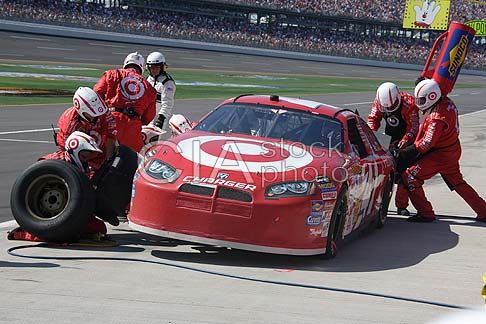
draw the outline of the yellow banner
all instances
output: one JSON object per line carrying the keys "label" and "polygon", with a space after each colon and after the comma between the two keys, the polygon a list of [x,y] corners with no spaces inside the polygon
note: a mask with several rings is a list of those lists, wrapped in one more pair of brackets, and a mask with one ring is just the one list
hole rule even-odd
{"label": "yellow banner", "polygon": [[486,36],[486,20],[471,20],[464,23],[474,29],[476,31],[476,35],[474,36]]}
{"label": "yellow banner", "polygon": [[404,14],[403,25],[404,28],[422,29],[447,30],[449,17],[450,5],[450,0],[406,0],[405,10]]}

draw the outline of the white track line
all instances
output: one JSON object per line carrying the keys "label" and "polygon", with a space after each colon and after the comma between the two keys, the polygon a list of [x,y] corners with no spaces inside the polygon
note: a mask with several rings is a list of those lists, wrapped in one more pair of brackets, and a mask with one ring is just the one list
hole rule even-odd
{"label": "white track line", "polygon": [[72,60],[83,61],[101,61],[101,59],[96,59],[86,58],[70,57],[64,57],[64,59]]}
{"label": "white track line", "polygon": [[186,57],[180,57],[180,59],[188,60],[199,61],[215,61],[212,59],[202,58]]}
{"label": "white track line", "polygon": [[370,104],[374,102],[372,101],[370,102],[365,102],[351,103],[343,104],[343,106],[347,106],[360,105]]}
{"label": "white track line", "polygon": [[33,140],[28,140],[14,139],[10,139],[0,138],[0,141],[7,142],[20,142],[33,143],[37,143],[52,144],[54,143],[53,141],[49,141]]}
{"label": "white track line", "polygon": [[459,117],[461,117],[473,115],[484,112],[486,112],[486,109],[481,109],[483,110],[480,110],[464,114],[459,115]]}
{"label": "white track line", "polygon": [[26,55],[20,54],[14,54],[4,53],[0,53],[0,56],[10,56],[19,57],[23,57]]}
{"label": "white track line", "polygon": [[59,51],[77,51],[76,49],[68,48],[51,47],[41,46],[37,46],[38,49],[56,50]]}
{"label": "white track line", "polygon": [[88,43],[89,45],[96,46],[104,47],[121,48],[126,48],[125,46],[121,45],[104,44],[98,43]]}
{"label": "white track line", "polygon": [[[52,128],[47,128],[43,129],[36,129],[26,130],[14,131],[0,132],[0,135],[20,134],[23,133],[32,133],[39,132],[52,131]],[[57,130],[60,128],[55,128],[53,129]]]}
{"label": "white track line", "polygon": [[15,220],[11,220],[9,221],[8,221],[0,223],[0,229],[7,228],[14,226],[18,226],[18,224]]}
{"label": "white track line", "polygon": [[51,41],[50,39],[42,38],[29,37],[21,36],[10,36],[11,38],[18,39],[22,39],[38,41],[45,41],[49,42]]}

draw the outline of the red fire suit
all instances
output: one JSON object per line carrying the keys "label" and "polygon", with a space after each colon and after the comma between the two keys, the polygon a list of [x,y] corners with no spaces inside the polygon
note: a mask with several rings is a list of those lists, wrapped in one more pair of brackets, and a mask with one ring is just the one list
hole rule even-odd
{"label": "red fire suit", "polygon": [[146,125],[154,119],[156,111],[156,103],[157,91],[133,68],[107,70],[93,88],[111,109],[117,125],[117,138],[120,143],[128,146],[137,152],[143,147],[143,141],[141,131],[142,125]]}
{"label": "red fire suit", "polygon": [[116,139],[117,132],[116,127],[116,122],[111,112],[108,112],[102,116],[93,124],[81,118],[74,107],[72,107],[63,112],[58,121],[59,130],[57,134],[57,146],[64,152],[66,139],[75,131],[81,131],[93,137],[99,147],[104,151],[104,147],[107,139]]}
{"label": "red fire suit", "polygon": [[[385,119],[386,125],[385,134],[390,136],[390,146],[398,144],[399,147],[404,147],[412,143],[418,133],[419,123],[418,108],[416,107],[414,97],[405,92],[401,92],[401,103],[399,108],[395,111],[391,113],[382,112],[379,107],[379,102],[375,99],[370,113],[368,116],[368,125],[373,131],[377,131],[380,127],[382,119]],[[403,183],[399,183],[397,189],[395,197],[395,204],[398,209],[406,209],[408,205],[408,193],[406,188]]]}
{"label": "red fire suit", "polygon": [[[101,220],[92,215],[89,219],[87,223],[84,227],[80,232],[82,236],[102,233],[100,234],[107,234],[107,229],[105,223]],[[19,227],[12,231],[8,235],[8,240],[18,240],[31,241],[42,242],[42,239],[30,233]],[[64,145],[62,150],[42,156],[37,160],[50,160],[48,159],[62,160],[71,163],[71,159],[66,151],[64,151]],[[94,171],[87,175],[91,178],[94,174]]]}
{"label": "red fire suit", "polygon": [[444,96],[433,109],[426,114],[426,118],[420,126],[419,133],[415,141],[416,150],[421,154],[421,158],[406,170],[403,176],[403,180],[409,191],[409,196],[418,213],[421,217],[430,219],[435,217],[431,203],[428,201],[422,188],[424,181],[439,173],[451,190],[456,191],[477,214],[479,219],[486,219],[486,203],[478,194],[464,179],[460,171],[459,162],[461,154],[461,147],[458,136],[459,134],[458,111],[453,101]]}

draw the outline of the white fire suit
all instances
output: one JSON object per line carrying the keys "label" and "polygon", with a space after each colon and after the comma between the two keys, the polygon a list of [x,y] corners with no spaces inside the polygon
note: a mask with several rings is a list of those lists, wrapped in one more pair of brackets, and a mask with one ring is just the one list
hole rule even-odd
{"label": "white fire suit", "polygon": [[155,80],[153,76],[148,76],[147,81],[154,87],[157,92],[157,98],[156,103],[157,111],[157,115],[163,115],[167,121],[164,124],[163,129],[166,130],[167,128],[168,120],[171,117],[174,104],[174,100],[176,89],[176,85],[173,79],[170,75],[166,73],[161,73]]}

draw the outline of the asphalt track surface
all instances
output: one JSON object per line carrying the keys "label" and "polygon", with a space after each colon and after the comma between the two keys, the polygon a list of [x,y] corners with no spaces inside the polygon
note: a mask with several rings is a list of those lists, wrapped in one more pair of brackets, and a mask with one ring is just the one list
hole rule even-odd
{"label": "asphalt track surface", "polygon": [[[122,323],[153,322],[176,323],[422,323],[448,311],[444,308],[398,300],[241,281],[169,267],[116,262],[13,259],[5,254],[0,256],[1,288],[0,301],[0,322],[26,322],[35,318],[38,323]],[[330,262],[312,258],[295,258],[196,246],[149,238],[129,231],[123,227],[114,229],[113,237],[123,245],[113,250],[88,249],[74,251],[59,249],[37,249],[30,251],[31,255],[134,256],[248,277],[369,291],[467,306],[480,304],[481,276],[485,269],[484,226],[473,222],[446,219],[432,224],[411,224],[393,216],[383,230],[367,235],[344,247],[339,256]],[[46,131],[67,106],[63,105],[0,106],[0,243],[2,251],[20,242],[6,242],[1,223],[12,219],[9,204],[10,189],[16,177],[40,155],[55,150],[50,131]],[[322,74],[344,76],[369,76],[387,80],[390,76],[415,79],[417,72],[409,71],[253,57],[159,48],[166,53],[171,66],[242,71]],[[72,63],[76,57],[95,63],[118,64],[126,53],[136,49],[126,44],[114,44],[65,39],[22,34],[0,33],[3,42],[0,51],[0,59]],[[482,156],[485,148],[481,131],[486,120],[486,114],[475,112],[486,109],[485,89],[465,89],[453,92],[454,98],[462,114],[475,114],[463,117],[466,130],[478,130],[464,140],[465,155],[472,158],[470,169],[484,171],[484,161],[479,153],[476,162],[473,151],[479,147]],[[370,92],[308,97],[330,104],[359,110],[364,117],[375,94]],[[222,101],[216,100],[177,100],[175,110],[195,120]],[[455,201],[446,201],[451,193],[445,191],[442,207],[454,210]],[[485,84],[486,78],[461,76],[461,80]],[[145,54],[154,49],[138,47]],[[461,204],[456,215],[463,215]]]}
{"label": "asphalt track surface", "polygon": [[[261,73],[298,73],[354,77],[372,77],[387,80],[387,78],[416,79],[417,71],[393,69],[382,69],[370,67],[267,58],[260,57],[169,48],[134,46],[124,44],[5,32],[0,32],[0,37],[3,41],[0,53],[0,60],[16,60],[24,62],[90,63],[113,65],[120,64],[127,53],[137,50],[145,55],[154,50],[161,50],[167,57],[168,63],[175,68],[192,68],[210,70],[225,70]],[[0,185],[0,222],[12,219],[9,201],[10,189],[16,177],[41,154],[56,151],[52,140],[51,124],[55,125],[59,116],[68,106],[64,104],[46,105],[5,106],[0,107],[0,173],[2,181]],[[318,101],[345,108],[358,109],[365,117],[375,94],[371,93],[353,93],[306,97]],[[486,89],[462,89],[454,92],[453,97],[462,113],[469,113],[486,108],[484,100]],[[209,99],[205,100],[176,100],[175,111],[183,114],[193,120],[198,120],[202,115],[216,106],[222,99]],[[460,81],[485,84],[486,77],[470,76],[461,75]],[[381,140],[385,141],[384,136],[379,136]]]}

